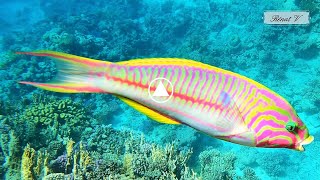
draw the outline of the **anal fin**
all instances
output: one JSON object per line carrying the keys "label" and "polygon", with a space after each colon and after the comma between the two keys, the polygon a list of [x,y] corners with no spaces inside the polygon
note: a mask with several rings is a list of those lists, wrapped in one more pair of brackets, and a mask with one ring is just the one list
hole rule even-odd
{"label": "anal fin", "polygon": [[176,120],[166,116],[158,112],[143,105],[132,100],[121,96],[117,96],[119,99],[133,108],[149,117],[154,120],[160,123],[171,124],[182,124]]}

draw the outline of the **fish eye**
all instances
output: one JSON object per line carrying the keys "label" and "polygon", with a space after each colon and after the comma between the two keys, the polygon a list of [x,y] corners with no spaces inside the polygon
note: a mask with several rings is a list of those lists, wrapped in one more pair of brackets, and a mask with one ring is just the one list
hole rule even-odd
{"label": "fish eye", "polygon": [[289,121],[286,125],[285,127],[287,131],[292,132],[294,132],[297,126],[298,125],[294,122],[293,121]]}

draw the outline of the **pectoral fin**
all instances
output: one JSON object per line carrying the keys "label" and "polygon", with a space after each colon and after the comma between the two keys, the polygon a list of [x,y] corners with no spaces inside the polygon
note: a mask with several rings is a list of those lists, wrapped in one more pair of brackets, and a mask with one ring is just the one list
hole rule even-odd
{"label": "pectoral fin", "polygon": [[222,91],[216,100],[216,103],[219,107],[214,114],[213,124],[218,127],[217,128],[217,132],[213,134],[217,136],[230,136],[248,132],[249,130],[246,125],[241,114],[237,105],[228,93]]}

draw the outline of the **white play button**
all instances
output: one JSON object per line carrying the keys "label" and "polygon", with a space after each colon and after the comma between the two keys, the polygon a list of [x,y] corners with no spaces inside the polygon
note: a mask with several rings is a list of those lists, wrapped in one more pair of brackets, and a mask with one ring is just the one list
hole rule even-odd
{"label": "white play button", "polygon": [[160,80],[159,83],[154,93],[153,92],[153,96],[158,97],[165,97],[169,96],[169,95],[162,82]]}
{"label": "white play button", "polygon": [[158,103],[164,103],[168,101],[171,97],[173,94],[173,88],[172,84],[168,79],[164,78],[155,78],[157,79],[152,80],[150,84],[148,89],[149,97],[154,101]]}

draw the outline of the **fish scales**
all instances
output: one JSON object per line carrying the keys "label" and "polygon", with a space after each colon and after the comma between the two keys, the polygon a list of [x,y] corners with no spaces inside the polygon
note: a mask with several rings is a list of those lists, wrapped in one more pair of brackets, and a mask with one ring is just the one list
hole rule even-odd
{"label": "fish scales", "polygon": [[[181,111],[181,108],[186,109],[191,108],[195,111],[199,113],[203,113],[204,107],[209,106],[210,113],[215,111],[215,110],[219,109],[217,116],[227,116],[229,112],[222,109],[221,105],[224,101],[219,101],[215,102],[213,98],[217,98],[222,91],[229,93],[231,88],[231,84],[233,77],[229,77],[229,82],[223,79],[227,78],[221,78],[224,80],[219,80],[220,77],[225,77],[221,74],[213,75],[217,72],[211,71],[205,71],[195,68],[189,68],[185,71],[182,70],[181,66],[154,66],[146,67],[139,67],[129,68],[129,71],[133,71],[133,73],[141,74],[148,69],[151,74],[149,80],[157,78],[163,78],[170,79],[173,84],[179,84],[178,81],[183,82],[179,88],[179,86],[174,88],[174,95],[172,99],[172,103],[167,104],[173,104],[173,106],[169,108],[175,112],[180,112],[185,113],[185,111]],[[153,103],[148,96],[147,91],[139,91],[140,98],[136,95],[139,93],[134,93],[131,96],[129,92],[134,92],[137,88],[134,86],[138,86],[142,89],[146,90],[148,86],[142,86],[136,83],[136,79],[135,82],[131,82],[133,89],[126,92],[120,93],[135,100],[142,100],[157,108],[158,104]],[[204,93],[199,90],[197,90],[200,83],[198,82],[203,79],[203,85],[209,83],[211,84],[207,86],[207,93],[211,94],[209,101],[204,99],[199,99],[201,93]],[[179,72],[179,75],[175,76],[174,72]],[[222,87],[213,87],[214,83],[215,84]],[[184,77],[183,79],[173,78],[174,77]],[[210,80],[206,77],[216,77]],[[132,75],[135,77],[139,77],[139,75]],[[121,92],[121,90],[116,90],[117,92]],[[175,114],[174,116],[179,116],[179,114]],[[189,123],[187,120],[183,123]],[[152,89],[156,89],[155,85]],[[214,88],[216,92],[212,92]],[[176,100],[178,97],[178,101]]]}

